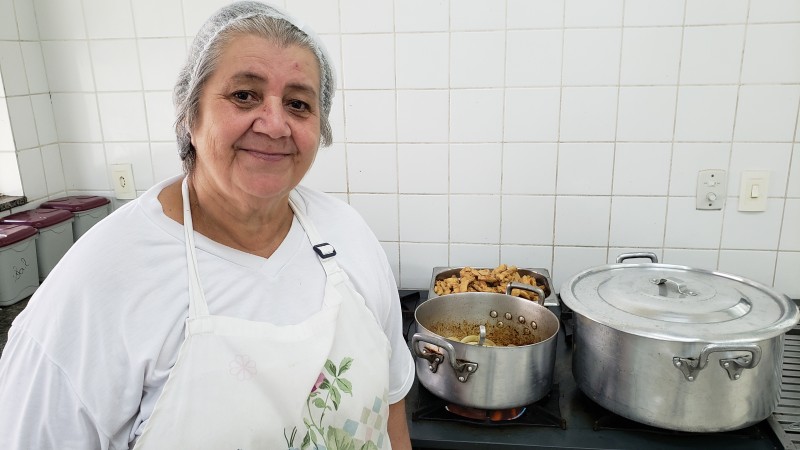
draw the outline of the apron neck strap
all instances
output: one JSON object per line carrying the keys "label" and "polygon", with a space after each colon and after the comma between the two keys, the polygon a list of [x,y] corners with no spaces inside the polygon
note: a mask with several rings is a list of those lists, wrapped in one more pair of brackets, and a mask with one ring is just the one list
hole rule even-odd
{"label": "apron neck strap", "polygon": [[189,288],[189,317],[190,319],[200,316],[205,316],[209,314],[206,300],[199,280],[198,267],[195,249],[194,232],[189,198],[188,181],[188,175],[183,179],[182,188],[183,218],[186,250]]}
{"label": "apron neck strap", "polygon": [[306,215],[304,210],[301,206],[304,202],[297,190],[291,190],[289,197],[289,204],[295,215],[308,237],[317,256],[329,278],[335,273],[342,272],[335,260],[336,250],[330,243],[323,241],[314,225]]}

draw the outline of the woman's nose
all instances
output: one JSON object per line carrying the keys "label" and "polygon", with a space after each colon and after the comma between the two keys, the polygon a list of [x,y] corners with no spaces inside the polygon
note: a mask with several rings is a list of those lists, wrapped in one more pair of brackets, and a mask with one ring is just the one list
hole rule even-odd
{"label": "woman's nose", "polygon": [[257,116],[255,119],[252,127],[253,131],[267,135],[275,139],[288,136],[290,135],[290,128],[288,122],[287,112],[284,109],[281,99],[267,99],[261,107],[259,107]]}

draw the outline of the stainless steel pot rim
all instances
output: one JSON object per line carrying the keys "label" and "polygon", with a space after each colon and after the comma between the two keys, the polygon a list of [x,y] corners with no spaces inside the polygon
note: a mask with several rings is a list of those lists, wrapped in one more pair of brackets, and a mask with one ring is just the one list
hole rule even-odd
{"label": "stainless steel pot rim", "polygon": [[481,349],[485,349],[489,351],[517,351],[547,343],[557,338],[560,327],[560,322],[555,332],[549,337],[538,342],[531,344],[512,346],[485,346],[471,345],[451,340],[432,331],[420,324],[417,326],[426,333],[430,335],[439,337],[448,341],[457,349],[463,349],[471,351],[481,351]]}
{"label": "stainless steel pot rim", "polygon": [[556,315],[546,307],[532,301],[517,297],[499,293],[481,292],[467,292],[463,293],[454,293],[438,296],[427,300],[418,306],[414,313],[414,320],[418,327],[431,335],[440,337],[443,339],[448,339],[436,333],[427,328],[419,319],[418,312],[425,308],[425,304],[432,305],[438,302],[451,302],[464,301],[455,299],[476,298],[488,302],[492,298],[499,298],[514,303],[518,303],[526,308],[531,308],[535,310],[539,310],[554,321],[555,329],[551,336],[533,344],[529,344],[510,347],[482,347],[461,343],[456,341],[448,340],[457,348],[463,346],[466,350],[486,348],[485,349],[509,351],[528,348],[553,340],[558,336],[561,324]]}
{"label": "stainless steel pot rim", "polygon": [[563,283],[560,292],[562,302],[578,314],[586,318],[623,332],[644,337],[689,342],[753,342],[781,335],[797,324],[800,313],[791,299],[758,282],[730,274],[685,266],[656,263],[629,264],[617,263],[586,269]]}

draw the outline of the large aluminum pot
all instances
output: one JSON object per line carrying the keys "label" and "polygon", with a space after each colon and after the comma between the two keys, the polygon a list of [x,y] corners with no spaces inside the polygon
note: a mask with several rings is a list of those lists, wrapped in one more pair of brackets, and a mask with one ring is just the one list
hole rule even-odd
{"label": "large aluminum pot", "polygon": [[[621,254],[616,263],[586,270],[565,281],[560,292],[562,302],[574,311],[575,321],[573,361],[573,374],[579,388],[589,397],[608,410],[635,421],[667,429],[691,432],[717,432],[743,428],[764,420],[775,410],[780,397],[781,373],[784,334],[796,324],[800,315],[796,306],[789,298],[761,284],[733,275],[673,265],[659,264],[653,253]],[[620,264],[626,259],[645,256],[653,262],[638,264]]]}
{"label": "large aluminum pot", "polygon": [[[504,409],[526,405],[544,397],[551,389],[559,322],[554,313],[538,303],[506,294],[496,293],[469,292],[443,295],[424,302],[414,311],[418,332],[412,336],[412,351],[416,358],[416,369],[419,382],[435,395],[457,405],[485,409]],[[513,287],[534,290],[542,303],[546,295],[540,289],[512,282],[507,291]],[[470,335],[479,336],[477,346],[463,343],[457,340]],[[486,346],[486,340],[496,341],[498,345],[512,343],[517,346]]]}

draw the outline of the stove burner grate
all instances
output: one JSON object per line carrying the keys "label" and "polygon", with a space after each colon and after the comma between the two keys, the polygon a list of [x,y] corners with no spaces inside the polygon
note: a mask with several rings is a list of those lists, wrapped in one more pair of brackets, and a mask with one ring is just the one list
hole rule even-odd
{"label": "stove burner grate", "polygon": [[[471,408],[459,407],[455,408],[460,414],[453,411],[453,405],[446,401],[437,397],[420,384],[418,387],[418,399],[416,407],[412,413],[412,421],[442,421],[462,423],[490,427],[520,426],[547,427],[566,429],[567,424],[561,413],[559,401],[560,394],[558,384],[555,384],[548,395],[539,401],[521,408],[522,410],[515,418],[496,420],[491,413],[497,412]],[[468,416],[469,412],[478,413]]]}
{"label": "stove burner grate", "polygon": [[612,430],[621,431],[640,432],[665,436],[678,436],[695,437],[705,435],[715,436],[718,435],[725,435],[730,437],[748,439],[766,439],[765,432],[761,429],[761,423],[741,429],[723,432],[690,432],[666,429],[645,424],[628,419],[610,411],[604,408],[592,400],[581,392],[578,397],[583,405],[583,410],[589,414],[593,421],[592,427],[594,431]]}

